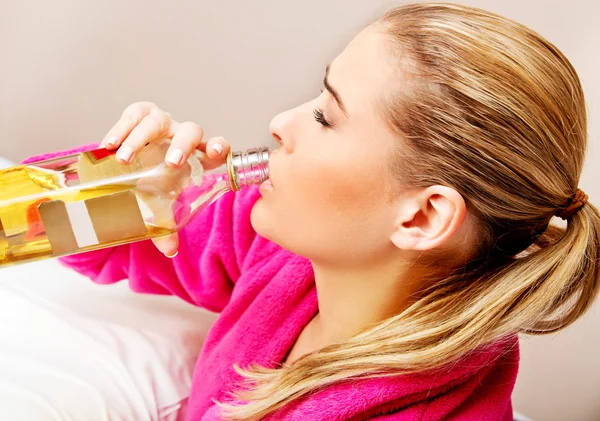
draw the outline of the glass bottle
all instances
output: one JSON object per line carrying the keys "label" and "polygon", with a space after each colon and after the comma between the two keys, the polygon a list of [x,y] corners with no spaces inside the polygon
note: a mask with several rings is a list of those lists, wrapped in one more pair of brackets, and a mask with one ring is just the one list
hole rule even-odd
{"label": "glass bottle", "polygon": [[103,149],[88,151],[0,170],[0,267],[94,250],[171,234],[182,228],[196,215],[224,194],[264,182],[268,179],[269,148],[263,147],[228,153],[226,164],[214,169],[204,168],[202,163],[203,153],[196,152],[179,168],[167,167],[164,160],[170,141],[148,143],[128,165],[115,161],[116,152]]}

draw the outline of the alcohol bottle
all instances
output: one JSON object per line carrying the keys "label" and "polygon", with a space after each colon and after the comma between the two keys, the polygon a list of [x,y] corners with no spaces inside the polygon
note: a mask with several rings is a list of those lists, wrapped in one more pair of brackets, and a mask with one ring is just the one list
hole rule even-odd
{"label": "alcohol bottle", "polygon": [[264,182],[268,179],[269,148],[264,147],[229,153],[227,163],[217,168],[206,170],[202,164],[203,153],[197,151],[179,168],[167,167],[164,161],[169,141],[148,143],[128,165],[116,162],[114,150],[98,149],[0,170],[0,267],[94,250],[152,238],[173,233],[185,226],[193,217],[226,193]]}

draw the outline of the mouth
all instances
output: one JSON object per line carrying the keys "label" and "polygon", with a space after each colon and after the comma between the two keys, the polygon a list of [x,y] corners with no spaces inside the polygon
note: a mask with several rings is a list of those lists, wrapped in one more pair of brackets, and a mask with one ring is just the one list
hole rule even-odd
{"label": "mouth", "polygon": [[264,192],[273,190],[273,186],[271,181],[272,180],[268,179],[262,183],[259,187],[259,191]]}

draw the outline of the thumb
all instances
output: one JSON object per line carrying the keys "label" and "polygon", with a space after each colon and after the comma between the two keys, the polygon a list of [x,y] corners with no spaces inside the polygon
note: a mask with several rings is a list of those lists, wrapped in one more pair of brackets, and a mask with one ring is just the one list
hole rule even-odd
{"label": "thumb", "polygon": [[178,252],[179,242],[178,234],[174,233],[165,236],[153,238],[152,240],[158,250],[162,253],[167,257],[172,258],[176,256]]}
{"label": "thumb", "polygon": [[[153,216],[152,221],[152,225],[168,229],[176,227],[176,223],[173,206],[174,203],[166,204],[160,197],[147,193],[142,190],[138,190],[138,198],[142,200],[145,205],[151,212]],[[167,234],[157,237],[152,238],[152,241],[159,251],[169,258],[175,257],[178,251],[179,243],[178,232],[169,231]]]}

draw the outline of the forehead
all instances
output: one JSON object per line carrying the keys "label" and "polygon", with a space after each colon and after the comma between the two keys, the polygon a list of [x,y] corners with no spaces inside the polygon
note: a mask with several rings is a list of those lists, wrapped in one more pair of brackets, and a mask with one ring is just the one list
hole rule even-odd
{"label": "forehead", "polygon": [[379,30],[368,28],[359,33],[346,47],[343,51],[331,64],[328,78],[331,85],[338,90],[351,116],[368,112],[372,112],[374,107],[380,106],[380,99],[395,86],[394,80],[398,75],[390,56],[390,51],[386,45],[387,41],[384,36]]}

